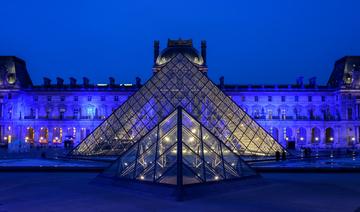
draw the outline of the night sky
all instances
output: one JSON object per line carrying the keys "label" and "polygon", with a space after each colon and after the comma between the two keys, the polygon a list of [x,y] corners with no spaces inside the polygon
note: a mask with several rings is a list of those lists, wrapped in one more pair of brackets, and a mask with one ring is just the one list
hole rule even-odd
{"label": "night sky", "polygon": [[298,76],[310,77],[317,76],[320,83],[326,83],[335,61],[344,55],[360,55],[360,0],[342,0],[334,1],[328,0],[274,1],[225,1],[138,1],[82,0],[43,1],[14,0],[10,1],[2,1],[0,5],[0,55],[14,55],[26,60],[31,77],[35,84],[42,83],[42,77],[46,76],[54,80],[56,76],[63,77],[68,83],[68,77],[73,76],[81,82],[82,76],[88,76],[93,83],[108,82],[109,75],[115,77],[117,83],[133,83],[136,76],[140,76],[144,81],[152,75],[153,47],[153,40],[158,39],[161,47],[165,47],[168,38],[192,38],[196,47],[200,47],[200,40],[207,39],[209,75],[217,83],[220,76],[224,74],[226,83],[251,84],[293,83]]}

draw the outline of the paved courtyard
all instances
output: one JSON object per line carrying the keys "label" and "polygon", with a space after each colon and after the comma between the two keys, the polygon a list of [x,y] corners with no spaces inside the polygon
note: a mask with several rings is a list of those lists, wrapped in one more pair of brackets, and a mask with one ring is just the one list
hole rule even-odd
{"label": "paved courtyard", "polygon": [[360,210],[360,174],[264,174],[262,183],[241,188],[235,192],[208,196],[182,202],[178,202],[145,194],[107,185],[89,184],[97,173],[58,173],[54,172],[46,173],[42,172],[34,173],[23,172],[9,173],[2,172],[0,176],[0,211],[119,211],[217,211],[222,210],[233,211],[349,211]]}

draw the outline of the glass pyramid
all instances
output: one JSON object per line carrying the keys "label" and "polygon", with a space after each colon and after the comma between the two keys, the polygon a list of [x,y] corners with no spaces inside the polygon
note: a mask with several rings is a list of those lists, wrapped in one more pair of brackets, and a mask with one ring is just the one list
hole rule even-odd
{"label": "glass pyramid", "polygon": [[102,175],[107,177],[111,177],[123,179],[144,181],[174,185],[186,185],[216,181],[236,179],[244,177],[257,175],[239,156],[235,154],[221,141],[214,135],[180,107],[179,107],[151,130],[146,135],[124,152]]}
{"label": "glass pyramid", "polygon": [[219,89],[202,71],[203,66],[193,63],[181,53],[179,53],[166,63],[157,67],[158,71],[135,93],[115,111],[71,152],[70,155],[75,156],[118,156],[125,152],[145,135],[149,134],[159,123],[179,106],[185,109],[205,127],[236,154],[240,155],[245,159],[257,159],[261,157],[274,157],[276,150],[280,152],[285,151],[281,145],[275,140],[230,98]]}

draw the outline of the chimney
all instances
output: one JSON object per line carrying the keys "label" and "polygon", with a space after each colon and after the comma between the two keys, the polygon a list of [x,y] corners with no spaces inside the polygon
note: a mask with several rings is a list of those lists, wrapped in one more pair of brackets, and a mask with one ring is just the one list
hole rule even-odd
{"label": "chimney", "polygon": [[136,87],[139,88],[141,87],[141,78],[137,77],[136,78]]}
{"label": "chimney", "polygon": [[305,77],[300,76],[302,77],[298,77],[296,81],[296,84],[301,87],[303,87],[303,78]]}
{"label": "chimney", "polygon": [[76,87],[76,79],[72,77],[68,78],[70,79],[70,87]]}
{"label": "chimney", "polygon": [[203,40],[201,42],[201,55],[204,61],[204,64],[206,64],[206,59],[207,61],[206,56],[206,51],[207,45],[206,47],[206,42],[207,41]]}
{"label": "chimney", "polygon": [[43,79],[44,87],[50,87],[51,83],[51,80],[49,78],[45,77]]}
{"label": "chimney", "polygon": [[309,85],[313,87],[316,87],[316,77],[313,77],[309,79]]}
{"label": "chimney", "polygon": [[84,87],[88,87],[89,85],[89,79],[87,77],[83,77],[83,85]]}
{"label": "chimney", "polygon": [[110,87],[114,87],[115,85],[115,79],[113,77],[109,77],[109,85]]}
{"label": "chimney", "polygon": [[220,89],[224,89],[225,86],[224,81],[224,76],[221,76],[220,79]]}
{"label": "chimney", "polygon": [[58,77],[56,78],[57,82],[57,86],[59,87],[63,87],[64,84],[64,80],[62,78]]}
{"label": "chimney", "polygon": [[156,40],[154,42],[154,65],[156,62],[156,60],[159,55],[159,51],[160,45],[159,47],[159,42],[160,41]]}

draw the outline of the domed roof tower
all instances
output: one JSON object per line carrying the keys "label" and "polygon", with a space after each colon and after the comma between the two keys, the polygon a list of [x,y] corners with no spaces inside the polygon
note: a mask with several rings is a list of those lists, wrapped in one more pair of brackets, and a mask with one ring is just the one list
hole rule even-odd
{"label": "domed roof tower", "polygon": [[160,68],[166,64],[173,58],[179,54],[183,54],[189,61],[196,65],[200,67],[202,72],[207,73],[206,58],[206,41],[201,41],[201,53],[193,47],[193,43],[191,39],[185,40],[180,39],[174,40],[168,39],[167,47],[160,52],[159,41],[154,41],[154,73],[156,73]]}

